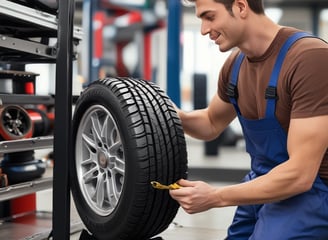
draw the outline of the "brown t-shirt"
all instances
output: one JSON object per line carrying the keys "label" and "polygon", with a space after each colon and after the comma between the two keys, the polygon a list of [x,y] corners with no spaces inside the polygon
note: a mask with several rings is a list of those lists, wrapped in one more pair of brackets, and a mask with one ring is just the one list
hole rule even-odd
{"label": "brown t-shirt", "polygon": [[[278,81],[277,90],[278,100],[276,106],[276,116],[282,127],[288,132],[289,124],[291,118],[304,118],[324,115],[328,115],[328,44],[321,40],[316,38],[304,38],[297,41],[289,50],[282,66]],[[282,27],[268,49],[262,56],[254,58],[245,58],[241,66],[237,88],[239,93],[238,104],[242,115],[248,119],[259,119],[264,117],[266,108],[265,91],[269,81],[275,61],[280,50],[286,39],[292,34],[300,30],[287,27]],[[237,50],[232,53],[223,66],[219,77],[218,88],[218,94],[220,98],[226,102],[230,102],[226,93],[227,85],[230,80],[230,76],[232,65],[239,51]],[[321,164],[320,173],[321,178],[328,182],[328,148]],[[327,129],[322,130],[327,132]]]}

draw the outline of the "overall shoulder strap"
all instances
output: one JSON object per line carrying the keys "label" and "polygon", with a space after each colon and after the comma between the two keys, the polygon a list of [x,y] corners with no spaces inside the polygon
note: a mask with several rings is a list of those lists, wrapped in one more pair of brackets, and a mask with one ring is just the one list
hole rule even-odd
{"label": "overall shoulder strap", "polygon": [[304,32],[297,32],[289,37],[281,48],[274,66],[270,79],[268,86],[265,93],[265,97],[267,100],[266,112],[265,114],[266,118],[271,118],[275,116],[276,101],[278,98],[276,89],[278,80],[283,62],[286,56],[288,51],[293,44],[298,40],[302,38],[309,37],[314,37],[314,36],[308,33]]}
{"label": "overall shoulder strap", "polygon": [[226,92],[229,97],[230,101],[233,105],[238,115],[240,114],[240,111],[237,103],[238,95],[238,91],[237,86],[239,73],[242,62],[245,56],[242,52],[236,57],[236,58],[233,64],[231,74],[230,81],[228,87],[227,92]]}

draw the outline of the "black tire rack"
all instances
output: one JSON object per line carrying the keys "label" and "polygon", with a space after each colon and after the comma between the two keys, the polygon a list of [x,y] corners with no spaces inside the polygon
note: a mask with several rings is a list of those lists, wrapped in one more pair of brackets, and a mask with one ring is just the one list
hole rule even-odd
{"label": "black tire rack", "polygon": [[[53,187],[53,220],[52,239],[69,239],[70,229],[70,190],[68,168],[70,159],[71,139],[72,97],[72,63],[75,58],[74,48],[82,38],[82,32],[81,28],[73,26],[74,10],[74,0],[57,0],[57,7],[56,13],[37,9],[27,4],[20,4],[19,1],[0,0],[0,64],[52,63],[56,64],[56,91],[55,96],[42,96],[12,93],[8,94],[0,94],[0,106],[7,104],[55,104],[54,136],[34,137],[26,139],[5,141],[0,142],[0,153],[6,153],[20,151],[42,149],[53,147],[55,159],[53,177],[30,181],[6,187],[0,189],[0,202]],[[49,39],[57,39],[56,44],[50,46]]]}

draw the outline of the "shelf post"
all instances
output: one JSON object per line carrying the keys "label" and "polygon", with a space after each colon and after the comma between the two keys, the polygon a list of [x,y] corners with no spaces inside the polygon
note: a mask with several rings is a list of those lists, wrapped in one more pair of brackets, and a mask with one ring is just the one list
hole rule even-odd
{"label": "shelf post", "polygon": [[53,195],[53,239],[58,240],[69,239],[70,229],[70,194],[69,167],[71,158],[72,144],[71,124],[72,114],[72,70],[73,48],[73,28],[74,6],[74,0],[59,0],[58,35],[58,52],[56,64],[56,82],[55,105],[54,147],[54,162]]}

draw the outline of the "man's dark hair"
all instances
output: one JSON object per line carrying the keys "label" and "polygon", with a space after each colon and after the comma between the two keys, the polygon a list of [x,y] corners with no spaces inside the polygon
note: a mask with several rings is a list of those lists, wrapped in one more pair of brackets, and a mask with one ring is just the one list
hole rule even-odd
{"label": "man's dark hair", "polygon": [[[256,13],[257,14],[264,14],[264,8],[263,1],[261,0],[247,0],[248,4],[252,11]],[[219,3],[222,3],[229,12],[232,12],[232,6],[235,0],[212,0]],[[194,3],[198,0],[184,0],[185,2]]]}

